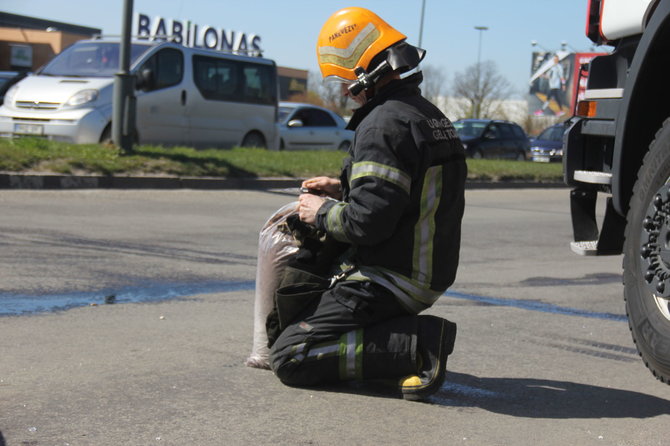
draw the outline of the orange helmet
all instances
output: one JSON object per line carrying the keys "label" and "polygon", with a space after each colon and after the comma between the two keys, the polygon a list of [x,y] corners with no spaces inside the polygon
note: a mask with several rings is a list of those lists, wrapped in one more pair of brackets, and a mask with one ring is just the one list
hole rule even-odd
{"label": "orange helmet", "polygon": [[354,81],[358,78],[354,71],[359,66],[367,70],[372,59],[381,52],[400,41],[407,39],[405,35],[396,30],[374,13],[364,8],[356,7],[349,7],[341,10],[332,15],[323,26],[318,37],[317,48],[317,57],[323,78],[335,77],[345,81]]}

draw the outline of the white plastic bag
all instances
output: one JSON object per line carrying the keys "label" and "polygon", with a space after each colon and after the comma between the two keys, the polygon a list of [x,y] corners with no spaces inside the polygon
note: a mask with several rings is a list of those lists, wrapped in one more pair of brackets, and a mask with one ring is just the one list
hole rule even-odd
{"label": "white plastic bag", "polygon": [[269,218],[260,231],[258,252],[255,293],[253,345],[251,354],[244,364],[250,367],[269,369],[269,356],[268,341],[265,323],[268,315],[273,308],[274,300],[274,294],[282,278],[283,271],[291,258],[298,250],[298,243],[289,231],[285,223],[287,217],[297,212],[297,202],[291,202],[278,210]]}

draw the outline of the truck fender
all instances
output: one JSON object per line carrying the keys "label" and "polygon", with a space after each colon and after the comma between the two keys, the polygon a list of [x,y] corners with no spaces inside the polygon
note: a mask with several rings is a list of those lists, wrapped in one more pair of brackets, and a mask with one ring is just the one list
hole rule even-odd
{"label": "truck fender", "polygon": [[[661,128],[663,122],[670,114],[670,104],[662,104],[664,109],[650,112],[648,97],[662,87],[652,81],[655,76],[660,76],[656,69],[661,62],[653,60],[655,51],[670,42],[670,0],[661,0],[653,14],[639,42],[633,58],[625,84],[622,102],[617,119],[612,165],[612,171],[621,173],[612,177],[612,193],[614,209],[621,215],[625,215],[639,167],[657,130]],[[663,78],[667,83],[667,71],[664,70]],[[630,166],[638,166],[632,170]]]}

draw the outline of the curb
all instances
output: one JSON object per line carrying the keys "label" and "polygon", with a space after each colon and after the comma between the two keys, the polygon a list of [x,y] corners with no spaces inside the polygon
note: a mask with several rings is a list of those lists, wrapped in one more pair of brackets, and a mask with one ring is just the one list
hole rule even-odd
{"label": "curb", "polygon": [[[158,177],[142,176],[137,177],[113,176],[38,174],[24,174],[2,173],[0,177],[0,189],[43,189],[47,190],[70,189],[193,189],[216,190],[234,189],[247,190],[266,190],[299,187],[302,180],[294,178],[227,178],[205,177],[172,177],[162,176]],[[466,181],[466,189],[481,189],[564,188],[568,187],[561,182],[495,181]]]}
{"label": "curb", "polygon": [[52,174],[6,174],[0,174],[0,189],[123,189],[239,189],[264,190],[276,188],[299,187],[301,180],[284,178],[231,178],[197,177],[151,177],[147,176],[133,177],[60,175]]}

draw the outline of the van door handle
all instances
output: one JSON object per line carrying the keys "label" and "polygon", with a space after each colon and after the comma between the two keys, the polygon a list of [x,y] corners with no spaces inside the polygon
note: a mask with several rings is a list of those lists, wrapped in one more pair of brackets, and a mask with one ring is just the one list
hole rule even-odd
{"label": "van door handle", "polygon": [[181,105],[186,105],[186,101],[187,97],[186,92],[185,90],[182,90],[181,95]]}

